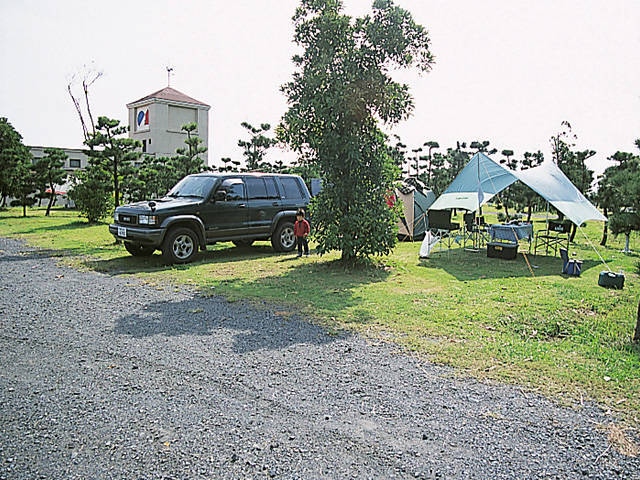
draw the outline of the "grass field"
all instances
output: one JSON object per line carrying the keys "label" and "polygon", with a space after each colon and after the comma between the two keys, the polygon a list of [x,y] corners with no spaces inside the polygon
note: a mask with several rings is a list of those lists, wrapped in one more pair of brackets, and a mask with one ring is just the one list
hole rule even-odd
{"label": "grass field", "polygon": [[[553,256],[520,254],[512,261],[488,258],[485,250],[470,252],[458,247],[438,250],[428,259],[418,259],[419,243],[401,242],[391,256],[377,259],[371,267],[345,271],[337,261],[337,254],[298,259],[292,254],[275,254],[267,242],[257,242],[252,248],[239,248],[227,243],[210,246],[194,263],[184,266],[164,267],[158,252],[150,258],[132,258],[108,233],[107,223],[90,227],[74,210],[55,210],[46,218],[43,209],[30,209],[26,219],[18,208],[0,211],[0,236],[22,237],[28,244],[48,250],[70,266],[123,276],[135,276],[160,288],[184,283],[196,287],[205,295],[222,295],[231,301],[244,300],[275,309],[283,316],[299,311],[331,332],[348,329],[391,342],[432,361],[453,366],[462,375],[513,383],[570,404],[595,399],[630,426],[640,427],[640,347],[631,343],[640,293],[637,254],[621,254],[624,238],[610,236],[607,248],[598,246],[603,224],[594,221],[579,231],[570,254],[584,261],[581,277],[568,277],[561,274],[561,259]],[[598,287],[598,274],[607,268],[625,273],[625,286],[621,291]],[[640,249],[638,236],[632,237],[631,248]],[[543,217],[535,221],[535,230],[544,228]]]}

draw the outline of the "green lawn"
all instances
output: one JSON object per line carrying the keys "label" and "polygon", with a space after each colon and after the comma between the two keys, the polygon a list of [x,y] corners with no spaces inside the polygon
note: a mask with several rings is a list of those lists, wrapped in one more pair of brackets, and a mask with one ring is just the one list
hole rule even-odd
{"label": "green lawn", "polygon": [[[594,399],[621,415],[625,422],[640,426],[640,347],[631,343],[640,293],[637,254],[622,255],[623,237],[610,237],[607,249],[599,246],[602,224],[594,221],[580,231],[570,252],[584,261],[582,277],[561,276],[561,261],[558,257],[523,255],[512,261],[488,258],[485,251],[470,252],[458,247],[436,251],[428,260],[418,259],[419,243],[400,243],[390,257],[377,259],[376,266],[347,272],[339,266],[336,255],[298,259],[292,254],[275,254],[267,242],[259,242],[250,248],[238,248],[229,243],[212,246],[198,257],[197,262],[184,266],[164,267],[158,254],[146,259],[131,257],[121,245],[115,245],[106,224],[90,226],[74,211],[56,209],[46,218],[43,209],[30,209],[25,219],[18,208],[0,212],[0,236],[20,237],[36,247],[47,249],[71,266],[124,276],[133,275],[158,286],[186,284],[199,288],[205,295],[221,295],[232,301],[243,299],[275,309],[282,317],[300,309],[311,320],[322,324],[331,332],[347,329],[396,343],[407,350],[442,364],[454,366],[460,374],[512,383],[567,402]],[[606,269],[600,255],[612,271],[625,271],[624,290],[609,290],[597,285],[599,273]],[[640,249],[637,235],[632,237],[632,248]],[[544,218],[538,218],[535,229],[543,229]]]}

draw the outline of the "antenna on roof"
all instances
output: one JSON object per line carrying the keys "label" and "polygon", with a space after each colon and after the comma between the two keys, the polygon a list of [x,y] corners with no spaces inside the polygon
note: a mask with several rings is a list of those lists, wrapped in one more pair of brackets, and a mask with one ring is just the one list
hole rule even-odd
{"label": "antenna on roof", "polygon": [[173,67],[168,66],[166,67],[167,73],[167,85],[169,88],[170,84],[170,80],[172,73],[174,69]]}

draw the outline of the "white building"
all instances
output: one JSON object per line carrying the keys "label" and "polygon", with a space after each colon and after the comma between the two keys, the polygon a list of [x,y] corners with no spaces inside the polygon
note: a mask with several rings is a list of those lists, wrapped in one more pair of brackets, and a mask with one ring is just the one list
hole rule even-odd
{"label": "white building", "polygon": [[[68,174],[80,169],[85,169],[88,163],[88,157],[84,149],[60,148],[68,157],[62,167]],[[35,163],[46,156],[44,150],[52,147],[32,146],[28,146],[33,157],[33,163]]]}
{"label": "white building", "polygon": [[[142,151],[147,154],[170,157],[176,154],[176,148],[186,148],[185,140],[188,135],[180,128],[187,123],[196,123],[197,127],[193,134],[203,140],[202,145],[208,148],[208,112],[211,106],[192,98],[170,87],[166,87],[160,90],[133,102],[127,104],[130,130],[129,137],[142,142]],[[204,156],[203,160],[208,164],[208,151]]]}

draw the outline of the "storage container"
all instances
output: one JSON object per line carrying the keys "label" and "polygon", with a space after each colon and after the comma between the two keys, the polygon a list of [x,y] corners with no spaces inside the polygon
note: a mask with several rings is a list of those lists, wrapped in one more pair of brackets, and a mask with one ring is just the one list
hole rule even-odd
{"label": "storage container", "polygon": [[515,259],[517,255],[518,245],[517,243],[497,242],[488,242],[487,245],[487,257],[494,258],[498,258],[510,260]]}
{"label": "storage container", "polygon": [[598,285],[608,288],[622,289],[624,285],[624,274],[620,273],[616,273],[608,271],[603,271],[599,273]]}

